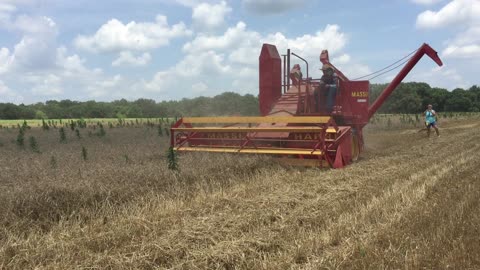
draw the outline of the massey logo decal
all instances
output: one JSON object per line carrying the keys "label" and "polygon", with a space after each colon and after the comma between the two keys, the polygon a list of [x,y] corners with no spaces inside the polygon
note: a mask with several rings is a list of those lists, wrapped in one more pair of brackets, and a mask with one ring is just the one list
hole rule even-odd
{"label": "massey logo decal", "polygon": [[364,98],[368,97],[368,92],[364,91],[353,91],[352,93],[352,97],[357,97]]}

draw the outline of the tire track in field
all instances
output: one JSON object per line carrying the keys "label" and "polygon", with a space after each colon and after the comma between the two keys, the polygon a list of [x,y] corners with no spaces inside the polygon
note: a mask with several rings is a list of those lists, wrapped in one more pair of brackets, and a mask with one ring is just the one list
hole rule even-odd
{"label": "tire track in field", "polygon": [[[371,238],[355,239],[353,253],[348,256],[340,267],[350,269],[355,268],[386,269],[443,269],[447,265],[453,266],[459,260],[451,260],[447,263],[441,263],[455,246],[450,241],[455,238],[456,227],[471,218],[467,216],[472,214],[472,209],[479,204],[480,182],[469,176],[480,164],[480,159],[473,157],[467,161],[459,162],[457,167],[453,164],[454,168],[439,178],[436,184],[427,188],[424,197],[416,203],[396,220],[383,226],[378,226]],[[464,249],[455,253],[457,255],[466,255],[470,253]],[[460,248],[468,241],[462,238]],[[467,226],[470,231],[474,226]],[[464,270],[467,263],[462,263]],[[462,269],[459,264],[455,269]],[[460,237],[466,234],[461,232]]]}
{"label": "tire track in field", "polygon": [[445,177],[440,185],[430,191],[429,196],[425,201],[423,207],[419,206],[409,217],[421,217],[413,220],[402,230],[405,234],[417,231],[419,242],[418,248],[409,250],[414,259],[407,261],[414,268],[434,268],[439,269],[449,267],[453,269],[473,269],[478,268],[480,261],[479,251],[480,245],[478,221],[480,216],[478,209],[480,202],[480,180],[476,172],[480,164],[480,158],[478,157],[466,167],[458,168],[452,177]]}
{"label": "tire track in field", "polygon": [[[252,238],[262,241],[276,241],[281,238],[281,240],[285,241],[282,245],[286,248],[297,240],[307,240],[297,235],[288,235],[287,232],[295,232],[291,227],[298,227],[298,221],[306,215],[311,217],[320,216],[320,221],[325,216],[329,216],[335,220],[338,213],[338,208],[328,209],[328,201],[339,200],[344,204],[348,205],[352,201],[341,197],[332,197],[322,200],[316,196],[312,198],[308,198],[302,201],[294,210],[289,213],[283,209],[279,201],[278,197],[289,197],[281,195],[288,192],[290,196],[295,195],[289,188],[283,186],[272,189],[270,194],[258,193],[249,194],[245,199],[252,203],[267,202],[263,205],[267,210],[261,208],[251,211],[253,209],[247,209],[242,205],[231,213],[244,217],[245,222],[252,224],[250,231],[243,234],[233,242],[229,241],[225,236],[220,236],[214,246],[210,246],[202,250],[196,250],[199,256],[194,256],[199,260],[202,254],[208,254],[208,249],[213,257],[225,250],[244,250]],[[391,165],[383,170],[383,176],[387,176],[388,172],[397,174],[412,168],[410,163],[406,163],[403,156],[389,156],[376,161]],[[281,221],[274,224],[267,224],[255,222],[256,217],[261,216],[265,216],[269,213],[275,213],[280,217]],[[341,171],[332,171],[330,175],[328,173],[324,180],[330,181],[344,173]],[[208,218],[212,221],[221,216],[226,217],[221,213],[214,213]],[[444,160],[448,155],[447,151],[443,151],[439,158]],[[318,229],[307,229],[306,233],[318,232]],[[351,183],[339,183],[338,189],[342,189],[342,185],[347,186]],[[317,224],[320,228],[324,227],[323,223],[325,219]],[[418,181],[425,175],[419,175],[414,178]],[[272,257],[279,257],[286,259],[284,254]],[[317,183],[317,188],[322,186],[321,183]],[[305,185],[304,189],[307,190],[309,187]],[[379,178],[378,173],[373,176]],[[454,147],[445,147],[450,150]],[[428,175],[431,171],[423,173]],[[349,196],[349,192],[346,194],[340,194]],[[304,184],[305,180],[299,183]],[[317,210],[317,213],[311,210]],[[235,223],[232,218],[231,222]],[[439,164],[435,169],[438,169]],[[313,184],[309,182],[306,184]]]}
{"label": "tire track in field", "polygon": [[[392,229],[392,225],[399,221],[403,216],[413,209],[415,205],[425,197],[426,192],[437,184],[439,180],[447,175],[454,176],[452,173],[455,168],[464,166],[468,167],[469,163],[476,159],[479,148],[478,144],[471,145],[471,143],[463,146],[468,150],[461,152],[456,152],[459,146],[449,147],[443,147],[441,155],[435,157],[435,165],[422,170],[418,173],[411,175],[407,182],[397,182],[380,197],[374,197],[370,202],[353,213],[347,213],[341,216],[338,221],[331,224],[322,234],[323,242],[328,244],[339,240],[334,240],[336,235],[342,235],[341,245],[326,251],[323,258],[317,262],[321,265],[331,266],[335,268],[340,267],[352,267],[344,265],[346,261],[353,255],[355,246],[359,242],[366,246],[374,239],[378,232],[387,228]],[[417,164],[412,164],[412,167],[426,168],[424,162],[417,162]],[[465,134],[458,134],[458,136],[464,137]],[[475,142],[475,137],[470,139]]]}

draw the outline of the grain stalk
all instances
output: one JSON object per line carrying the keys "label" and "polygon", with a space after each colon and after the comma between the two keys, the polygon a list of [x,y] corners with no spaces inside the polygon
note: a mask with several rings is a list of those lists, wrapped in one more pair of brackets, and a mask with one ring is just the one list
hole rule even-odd
{"label": "grain stalk", "polygon": [[37,142],[34,136],[30,136],[29,138],[29,142],[30,148],[33,152],[38,153],[40,153],[39,147]]}
{"label": "grain stalk", "polygon": [[17,136],[16,143],[19,147],[23,148],[24,147],[25,139],[25,131],[22,127],[21,129],[20,127],[19,132]]}
{"label": "grain stalk", "polygon": [[88,153],[86,148],[83,146],[82,147],[82,159],[85,161],[87,161],[88,157]]}
{"label": "grain stalk", "polygon": [[59,130],[60,140],[61,143],[66,143],[67,140],[64,128],[62,126]]}
{"label": "grain stalk", "polygon": [[179,169],[178,162],[178,158],[175,151],[173,147],[172,146],[168,148],[167,155],[167,159],[168,169],[175,171],[178,171]]}

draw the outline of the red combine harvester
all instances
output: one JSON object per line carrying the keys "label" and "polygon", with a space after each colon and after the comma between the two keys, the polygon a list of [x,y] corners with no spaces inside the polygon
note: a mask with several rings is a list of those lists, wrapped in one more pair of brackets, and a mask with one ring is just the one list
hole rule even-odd
{"label": "red combine harvester", "polygon": [[[369,93],[370,85],[368,80],[350,80],[329,61],[328,51],[324,50],[319,57],[324,66],[334,71],[334,84],[327,84],[325,79],[313,79],[308,77],[308,62],[288,50],[282,61],[275,45],[263,44],[259,60],[259,101],[261,117],[183,117],[171,127],[171,145],[175,151],[257,154],[266,154],[280,157],[280,160],[293,165],[341,168],[356,160],[363,148],[363,140],[362,129],[377,110],[423,56],[427,55],[441,67],[442,63],[435,50],[425,43],[418,49],[410,54],[405,65],[377,99],[369,106]],[[306,62],[307,78],[302,78],[297,64],[290,70],[290,55],[295,56]]]}

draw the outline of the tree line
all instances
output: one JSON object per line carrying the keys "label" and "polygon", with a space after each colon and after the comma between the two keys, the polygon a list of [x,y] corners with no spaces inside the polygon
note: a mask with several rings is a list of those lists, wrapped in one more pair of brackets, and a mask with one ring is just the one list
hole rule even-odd
{"label": "tree line", "polygon": [[[58,101],[54,100],[27,105],[23,104],[17,105],[10,103],[0,103],[0,119],[57,119],[80,118],[143,118],[193,116],[239,115],[250,116],[259,114],[258,97],[249,94],[243,95],[231,92],[227,92],[211,97],[186,98],[176,101],[163,101],[159,102],[149,99],[140,99],[133,101],[128,101],[124,99],[106,102],[87,101],[83,102],[67,100]],[[380,113],[420,113],[431,103],[436,111],[463,112],[480,112],[480,87],[475,85],[467,89],[457,88],[452,91],[446,89],[431,87],[426,83],[409,82],[400,84],[379,110]],[[375,101],[387,84],[372,84],[370,91],[370,102]]]}
{"label": "tree line", "polygon": [[211,97],[198,97],[190,99],[185,98],[177,101],[163,101],[159,102],[149,99],[138,99],[134,101],[128,101],[124,99],[107,102],[86,101],[84,102],[65,100],[58,101],[54,100],[27,105],[22,104],[18,105],[7,103],[0,103],[0,119],[59,119],[82,118],[148,118],[165,117],[198,116],[235,115],[241,115],[250,116],[259,114],[258,98],[250,94],[242,95],[231,92],[227,92]]}

